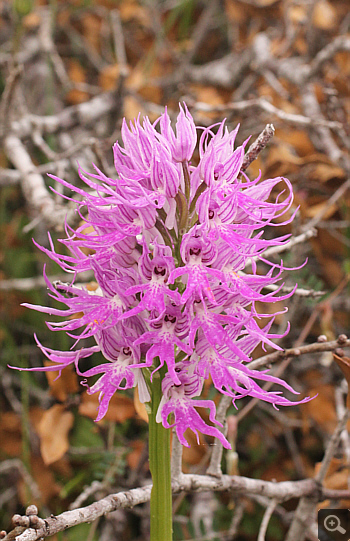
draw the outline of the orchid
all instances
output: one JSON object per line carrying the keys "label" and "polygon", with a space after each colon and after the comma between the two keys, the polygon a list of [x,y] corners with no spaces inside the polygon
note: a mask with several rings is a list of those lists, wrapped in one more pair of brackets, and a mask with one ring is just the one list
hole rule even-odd
{"label": "orchid", "polygon": [[[130,389],[137,385],[142,402],[151,402],[153,381],[161,376],[162,398],[157,406],[156,421],[166,428],[174,426],[181,444],[188,445],[184,432],[187,428],[217,438],[229,449],[229,443],[216,425],[214,401],[199,399],[204,380],[210,377],[218,392],[231,397],[234,405],[244,396],[258,398],[276,406],[307,402],[309,397],[294,403],[281,395],[280,391],[264,391],[256,380],[268,381],[296,393],[286,382],[268,373],[249,369],[252,351],[259,343],[280,350],[273,340],[285,336],[269,333],[276,314],[258,314],[256,301],[270,302],[283,301],[293,293],[281,294],[282,282],[273,293],[263,293],[264,286],[279,283],[285,266],[264,260],[264,251],[271,246],[284,246],[289,240],[288,233],[276,238],[264,238],[264,226],[288,225],[294,217],[291,208],[293,196],[291,183],[283,177],[250,180],[242,170],[246,142],[235,148],[236,129],[231,133],[223,123],[203,129],[199,141],[199,162],[193,158],[199,130],[185,104],[180,109],[174,132],[167,109],[153,124],[147,117],[128,124],[124,119],[121,132],[123,143],[114,145],[115,178],[108,177],[94,165],[94,174],[79,169],[79,176],[86,185],[86,190],[53,176],[71,194],[63,196],[74,202],[83,222],[76,230],[66,224],[67,238],[60,241],[71,254],[58,254],[50,237],[50,249],[40,248],[65,271],[74,274],[71,284],[53,284],[45,277],[51,297],[67,306],[66,310],[31,305],[27,307],[53,315],[65,316],[66,321],[47,324],[51,330],[64,330],[77,341],[70,352],[58,352],[38,344],[44,354],[56,364],[39,370],[60,370],[73,363],[89,393],[99,393],[98,421],[104,417],[113,394],[119,389]],[[79,273],[91,271],[98,285],[94,291],[78,283]],[[97,351],[106,361],[84,370],[83,363]],[[259,259],[270,267],[265,276],[257,273],[257,263]],[[209,408],[209,424],[196,412],[198,407]],[[80,341],[93,336],[96,346],[82,347]],[[100,376],[90,387],[85,378]],[[263,318],[269,320],[264,327],[257,323]]]}
{"label": "orchid", "polygon": [[[184,435],[185,429],[190,428],[196,434],[198,443],[199,443],[198,431],[205,434],[218,438],[226,449],[231,446],[222,433],[215,427],[207,425],[194,407],[208,407],[210,411],[209,417],[212,422],[222,427],[222,424],[215,420],[215,404],[209,400],[193,400],[193,398],[201,394],[204,380],[194,373],[190,374],[191,366],[189,371],[185,363],[179,362],[176,369],[179,383],[175,384],[169,372],[164,378],[162,386],[163,395],[157,415],[158,422],[162,422],[167,429],[175,426],[179,440],[184,446],[190,447]],[[168,417],[172,412],[175,418],[173,424],[169,424]]]}

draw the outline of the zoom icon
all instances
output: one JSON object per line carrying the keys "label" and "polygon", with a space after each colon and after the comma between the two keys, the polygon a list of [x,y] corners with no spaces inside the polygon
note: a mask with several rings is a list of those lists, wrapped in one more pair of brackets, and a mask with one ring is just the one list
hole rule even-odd
{"label": "zoom icon", "polygon": [[348,541],[350,533],[350,510],[346,509],[322,509],[318,511],[318,539],[321,541]]}

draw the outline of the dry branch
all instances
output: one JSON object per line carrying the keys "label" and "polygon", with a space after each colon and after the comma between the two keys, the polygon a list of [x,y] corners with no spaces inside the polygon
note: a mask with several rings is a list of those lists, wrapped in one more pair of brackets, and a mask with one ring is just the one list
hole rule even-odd
{"label": "dry branch", "polygon": [[35,212],[35,216],[41,216],[49,226],[62,228],[66,217],[70,219],[73,214],[73,211],[56,203],[49,193],[46,187],[42,176],[34,165],[26,148],[19,137],[11,134],[5,138],[4,145],[9,159],[20,173],[23,192],[30,209]]}
{"label": "dry branch", "polygon": [[[309,517],[314,517],[316,512],[318,499],[316,493],[306,496],[304,495],[300,500],[291,525],[286,538],[286,541],[293,541],[296,539],[304,541],[308,530],[312,524]],[[345,427],[348,419],[348,411],[346,411],[343,417],[340,421],[329,442],[319,470],[315,477],[316,484],[321,484],[324,480],[331,461],[335,453],[341,434]]]}
{"label": "dry branch", "polygon": [[[219,479],[210,476],[189,474],[183,474],[180,480],[173,482],[173,493],[181,492],[230,491],[236,494],[249,495],[262,495],[280,502],[286,501],[295,498],[300,498],[313,495],[319,501],[324,501],[330,492],[321,487],[313,478],[300,481],[287,481],[281,482],[265,481],[237,476],[224,475]],[[33,541],[53,535],[81,523],[91,522],[102,516],[119,508],[130,508],[149,501],[152,485],[148,485],[144,487],[133,489],[128,491],[110,495],[88,506],[65,512],[57,516],[48,517],[44,521],[46,526],[36,529],[30,528],[13,535],[11,531],[2,541],[9,541],[15,539],[19,541]],[[339,491],[333,490],[332,495],[337,499],[350,496],[350,491]]]}
{"label": "dry branch", "polygon": [[287,358],[290,357],[298,357],[303,354],[307,354],[318,353],[328,351],[334,351],[338,348],[350,347],[350,340],[344,335],[340,335],[337,340],[325,342],[318,342],[299,347],[286,349],[282,351],[278,351],[264,356],[249,363],[249,369],[257,369]]}
{"label": "dry branch", "polygon": [[88,101],[80,104],[67,107],[55,115],[40,116],[36,115],[28,115],[11,123],[11,129],[14,134],[21,138],[25,138],[30,136],[33,128],[37,128],[44,134],[51,134],[61,130],[68,130],[77,125],[84,126],[94,123],[104,115],[110,114],[120,109],[120,96],[116,91],[102,93]]}
{"label": "dry branch", "polygon": [[273,115],[285,122],[296,125],[308,127],[316,124],[317,125],[326,126],[330,128],[337,129],[342,128],[342,123],[335,121],[331,121],[321,118],[313,119],[304,115],[292,113],[288,113],[278,108],[264,98],[254,98],[254,99],[238,101],[217,106],[212,106],[201,102],[197,102],[194,108],[199,111],[223,113],[230,111],[245,111],[257,107],[271,115]]}

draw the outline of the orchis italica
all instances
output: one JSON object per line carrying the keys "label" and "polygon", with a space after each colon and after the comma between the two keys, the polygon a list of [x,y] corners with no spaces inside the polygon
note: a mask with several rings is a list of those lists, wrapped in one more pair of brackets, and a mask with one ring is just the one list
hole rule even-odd
{"label": "orchis italica", "polygon": [[[282,285],[273,293],[262,294],[263,287],[280,281],[284,263],[274,264],[263,258],[264,251],[271,246],[284,246],[290,235],[269,239],[263,238],[264,226],[286,225],[294,218],[290,210],[293,199],[291,183],[285,178],[251,180],[241,171],[246,144],[233,148],[238,128],[229,133],[224,121],[218,126],[203,128],[199,141],[199,161],[193,159],[198,130],[185,104],[180,110],[174,131],[167,110],[152,124],[146,116],[142,123],[139,116],[129,127],[124,119],[121,132],[124,146],[114,145],[115,178],[106,177],[95,165],[93,174],[80,169],[79,174],[87,186],[86,191],[52,175],[54,179],[76,194],[76,206],[84,223],[75,230],[66,225],[67,239],[61,241],[71,254],[61,255],[57,253],[51,240],[51,250],[40,248],[65,271],[73,273],[72,284],[53,284],[46,278],[51,297],[66,305],[66,310],[30,305],[25,306],[50,314],[67,316],[65,322],[48,324],[51,330],[64,330],[77,341],[70,352],[63,352],[46,348],[37,341],[42,351],[55,365],[32,370],[60,370],[72,363],[80,376],[100,376],[90,387],[84,379],[89,394],[100,393],[97,420],[103,419],[115,390],[138,387],[140,401],[149,402],[153,377],[159,377],[158,368],[167,367],[162,383],[163,396],[155,419],[166,428],[174,425],[181,444],[188,445],[184,435],[186,428],[218,438],[227,449],[231,447],[216,425],[214,401],[199,399],[204,380],[210,377],[218,392],[232,397],[233,405],[241,397],[250,396],[269,402],[275,407],[309,401],[309,396],[298,402],[291,402],[278,391],[265,391],[258,382],[270,382],[296,393],[286,382],[267,373],[250,369],[251,353],[259,343],[281,350],[271,339],[283,336],[269,333],[276,314],[258,314],[255,301],[273,302],[284,300],[292,294],[279,295]],[[76,284],[79,273],[88,270],[94,274],[98,287],[94,292]],[[85,359],[97,351],[101,352],[105,362],[84,371],[82,365]],[[209,426],[196,411],[198,407],[209,408]],[[261,259],[268,268],[266,275],[257,274],[256,261]],[[91,337],[96,341],[96,346],[83,347],[80,340]],[[259,326],[256,321],[267,317],[267,323]],[[248,264],[252,270],[248,273],[243,271]]]}

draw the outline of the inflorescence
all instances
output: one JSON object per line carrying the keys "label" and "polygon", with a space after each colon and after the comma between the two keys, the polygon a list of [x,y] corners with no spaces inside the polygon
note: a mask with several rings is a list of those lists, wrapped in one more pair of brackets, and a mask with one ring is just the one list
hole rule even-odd
{"label": "inflorescence", "polygon": [[[94,165],[95,174],[79,170],[80,177],[87,185],[86,191],[52,175],[53,179],[77,194],[77,211],[83,222],[76,230],[66,225],[67,239],[61,241],[71,255],[58,255],[50,238],[51,250],[39,247],[65,271],[75,274],[72,283],[52,285],[44,273],[51,296],[67,306],[67,310],[25,305],[51,315],[65,316],[66,321],[47,324],[51,330],[64,330],[77,340],[71,351],[63,352],[46,348],[36,339],[41,350],[55,365],[31,369],[60,371],[73,362],[77,372],[82,377],[100,376],[92,386],[83,380],[89,394],[99,393],[98,421],[106,414],[110,400],[117,389],[128,389],[137,386],[141,403],[150,401],[152,378],[158,377],[160,367],[168,369],[162,383],[163,395],[156,418],[166,427],[175,426],[180,442],[188,447],[184,434],[187,428],[218,438],[227,449],[231,446],[217,427],[205,423],[195,408],[209,408],[211,423],[222,426],[215,420],[215,403],[210,400],[199,400],[205,380],[210,377],[217,391],[235,400],[247,396],[255,397],[278,406],[295,404],[276,391],[264,391],[258,381],[270,381],[296,393],[286,382],[267,373],[249,368],[250,355],[259,343],[281,350],[271,339],[283,337],[269,332],[276,315],[257,313],[256,301],[271,303],[288,298],[292,293],[279,295],[282,285],[272,293],[262,294],[263,287],[280,281],[284,265],[272,263],[263,258],[264,251],[270,246],[282,246],[289,240],[289,234],[268,240],[263,238],[264,226],[286,225],[294,218],[290,210],[294,198],[289,180],[280,177],[262,181],[258,178],[252,181],[241,171],[246,144],[233,148],[238,128],[230,133],[223,123],[202,130],[199,142],[199,160],[195,166],[193,156],[197,143],[197,128],[185,104],[180,110],[174,132],[166,110],[153,125],[146,116],[142,123],[139,118],[128,126],[124,119],[122,129],[123,147],[116,143],[113,150],[117,178],[109,178]],[[98,287],[95,291],[76,285],[76,276],[85,271],[93,271]],[[100,351],[105,362],[82,372],[82,360]],[[265,275],[258,274],[256,263],[260,259],[269,270]],[[81,347],[80,340],[94,337],[96,345]],[[271,201],[272,190],[284,184],[282,191]],[[251,267],[250,273],[243,272],[248,263]]]}

